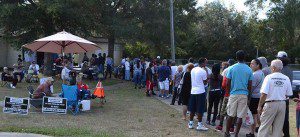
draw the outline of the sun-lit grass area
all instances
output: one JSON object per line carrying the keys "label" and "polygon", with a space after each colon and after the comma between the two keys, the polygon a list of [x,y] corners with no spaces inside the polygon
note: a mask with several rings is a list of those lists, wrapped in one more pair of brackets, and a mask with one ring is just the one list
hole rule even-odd
{"label": "sun-lit grass area", "polygon": [[[132,83],[119,81],[114,79],[103,82],[105,86],[107,99],[107,103],[102,106],[97,99],[93,100],[92,103],[91,111],[81,113],[75,116],[71,115],[70,113],[66,115],[46,114],[42,114],[40,109],[30,108],[30,112],[28,116],[13,115],[0,113],[0,131],[11,132],[19,132],[34,133],[55,136],[136,136],[172,136],[176,137],[183,136],[191,136],[203,137],[207,136],[214,137],[220,136],[220,134],[212,130],[205,132],[199,132],[194,129],[192,130],[187,129],[187,121],[181,120],[180,113],[176,110],[156,99],[147,97],[144,94],[142,90],[134,90]],[[27,83],[22,83],[15,89],[9,89],[5,87],[0,87],[0,98],[4,98],[4,96],[27,97],[26,89]],[[59,89],[60,82],[55,82],[55,90]],[[97,82],[87,82],[91,87],[95,86]]]}

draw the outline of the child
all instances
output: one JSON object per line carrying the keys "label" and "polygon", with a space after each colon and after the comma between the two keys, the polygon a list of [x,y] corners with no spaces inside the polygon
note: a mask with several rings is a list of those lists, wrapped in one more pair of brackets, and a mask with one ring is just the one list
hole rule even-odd
{"label": "child", "polygon": [[154,66],[152,65],[154,64],[150,63],[148,68],[146,70],[146,95],[149,96],[151,95],[151,90],[153,93],[153,76],[152,69],[150,69]]}
{"label": "child", "polygon": [[296,113],[296,125],[297,129],[298,137],[300,137],[300,91],[298,91],[298,98],[296,98],[292,99],[296,102],[297,102]]}

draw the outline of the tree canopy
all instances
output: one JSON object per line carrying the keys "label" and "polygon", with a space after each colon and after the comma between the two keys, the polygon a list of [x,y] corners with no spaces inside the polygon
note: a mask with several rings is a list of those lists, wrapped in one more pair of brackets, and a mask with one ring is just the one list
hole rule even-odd
{"label": "tree canopy", "polygon": [[[65,30],[83,37],[103,37],[108,39],[109,43],[109,55],[113,54],[115,41],[117,40],[124,43],[125,53],[132,56],[155,56],[159,55],[165,58],[170,58],[170,28],[169,1],[163,0],[91,0],[87,1],[73,0],[0,0],[0,33],[3,39],[9,44],[17,48],[23,45],[41,37],[53,34],[59,31]],[[260,56],[264,56],[272,58],[279,50],[285,50],[293,58],[300,56],[300,0],[271,0],[271,7],[267,14],[267,19],[257,19],[257,10],[252,10],[251,13],[238,12],[232,8],[228,9],[218,2],[209,3],[201,7],[196,7],[197,0],[174,0],[174,13],[175,41],[177,58],[200,57],[205,57],[212,59],[226,60],[233,57],[236,50],[242,49],[248,52],[248,60],[256,57],[257,48]],[[245,4],[250,7],[257,9],[263,8],[263,4],[267,0],[247,0]]]}

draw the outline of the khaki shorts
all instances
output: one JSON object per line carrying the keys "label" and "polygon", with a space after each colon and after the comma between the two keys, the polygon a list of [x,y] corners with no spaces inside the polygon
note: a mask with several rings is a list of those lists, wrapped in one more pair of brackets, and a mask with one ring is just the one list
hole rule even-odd
{"label": "khaki shorts", "polygon": [[247,95],[230,95],[227,106],[227,112],[228,116],[233,117],[244,118],[246,116],[247,112],[247,107],[248,109],[247,103],[247,99],[248,101]]}
{"label": "khaki shorts", "polygon": [[229,98],[230,97],[224,97],[222,105],[220,114],[223,116],[227,116],[227,106]]}

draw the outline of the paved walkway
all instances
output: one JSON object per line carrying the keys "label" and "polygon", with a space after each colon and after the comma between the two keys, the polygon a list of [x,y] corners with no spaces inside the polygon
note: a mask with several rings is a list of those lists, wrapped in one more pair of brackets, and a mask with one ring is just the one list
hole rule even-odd
{"label": "paved walkway", "polygon": [[[181,115],[182,111],[182,106],[177,105],[177,102],[175,102],[175,105],[170,105],[172,98],[167,99],[163,99],[157,96],[154,97],[159,100],[173,108],[179,111]],[[246,134],[250,132],[250,129],[247,127],[243,125],[242,126],[240,130],[239,136],[244,137],[242,136],[246,136]],[[208,125],[205,124],[207,116],[207,113],[204,113],[203,120],[203,122],[206,126],[207,127],[211,130],[215,130],[215,127]],[[223,131],[225,131],[226,120],[224,120],[224,124]],[[224,132],[219,132],[221,136],[222,134],[223,136]],[[216,122],[217,126],[219,123],[218,119]],[[233,134],[231,134],[232,137],[235,135]],[[188,124],[188,123],[189,122],[185,123]]]}
{"label": "paved walkway", "polygon": [[0,132],[0,137],[51,137],[49,136],[41,135],[37,134],[25,133],[19,133],[5,132]]}

